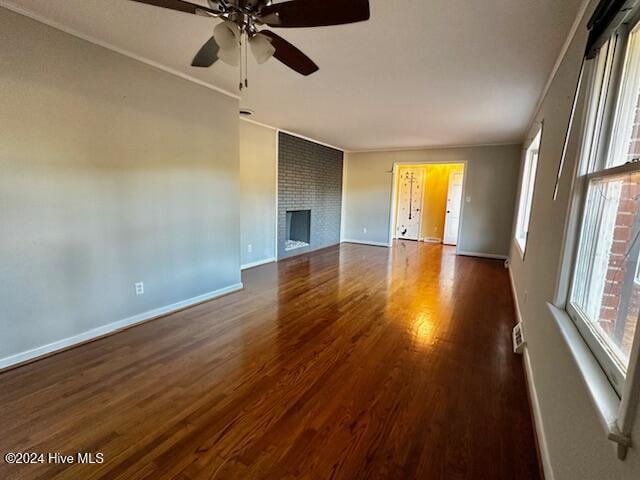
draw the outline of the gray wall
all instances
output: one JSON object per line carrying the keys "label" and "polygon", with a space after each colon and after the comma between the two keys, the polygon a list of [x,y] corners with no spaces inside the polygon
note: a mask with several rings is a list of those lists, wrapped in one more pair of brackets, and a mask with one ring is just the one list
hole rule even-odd
{"label": "gray wall", "polygon": [[242,264],[246,265],[275,259],[276,180],[277,160],[276,137],[276,130],[245,121],[240,121],[240,180],[241,200],[239,213],[241,225],[241,246]]}
{"label": "gray wall", "polygon": [[[343,158],[343,152],[297,137],[280,132],[278,146],[278,259],[307,252],[335,244],[340,243]],[[286,210],[304,210],[311,209],[311,246],[286,252],[285,248]]]}
{"label": "gray wall", "polygon": [[[0,242],[0,360],[128,317],[239,283],[239,220],[238,101],[0,8]],[[134,296],[135,281],[145,282],[145,295]]]}
{"label": "gray wall", "polygon": [[578,129],[581,122],[576,122],[576,128],[571,136],[557,200],[553,201],[553,192],[567,126],[587,35],[586,22],[598,1],[593,0],[530,128],[529,139],[534,136],[540,122],[544,124],[525,259],[522,260],[516,248],[512,247],[511,271],[523,320],[527,344],[526,353],[531,369],[529,380],[541,413],[542,427],[538,426],[538,433],[543,435],[541,445],[548,453],[553,476],[558,480],[600,480],[605,479],[628,480],[640,478],[640,416],[636,417],[632,433],[633,445],[625,461],[618,461],[613,443],[607,439],[605,431],[575,362],[545,303],[553,301],[561,264],[561,249],[574,169],[578,160],[579,138]]}
{"label": "gray wall", "polygon": [[414,164],[424,162],[447,162],[452,163],[467,162],[465,194],[469,201],[464,202],[459,247],[461,252],[507,256],[509,252],[517,184],[521,155],[521,145],[458,148],[347,153],[345,164],[345,186],[343,240],[387,244],[389,241],[393,178],[392,171],[394,163]]}

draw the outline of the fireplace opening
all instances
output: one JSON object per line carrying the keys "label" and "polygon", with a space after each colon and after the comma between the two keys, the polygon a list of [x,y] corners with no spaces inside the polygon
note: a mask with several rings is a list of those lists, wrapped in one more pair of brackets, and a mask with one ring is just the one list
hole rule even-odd
{"label": "fireplace opening", "polygon": [[295,211],[286,211],[286,227],[285,250],[287,251],[305,247],[310,245],[310,220],[311,210],[297,210]]}

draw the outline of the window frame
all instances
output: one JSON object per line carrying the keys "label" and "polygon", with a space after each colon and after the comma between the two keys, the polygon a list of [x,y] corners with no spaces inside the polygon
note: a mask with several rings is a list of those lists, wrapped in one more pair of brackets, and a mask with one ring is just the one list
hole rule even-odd
{"label": "window frame", "polygon": [[[587,110],[582,131],[582,147],[579,157],[573,189],[575,205],[571,207],[577,217],[571,235],[574,239],[567,255],[571,259],[566,263],[569,271],[564,307],[581,336],[611,384],[618,398],[622,398],[627,382],[627,375],[632,369],[631,362],[635,361],[632,355],[626,368],[618,361],[617,356],[609,345],[600,339],[600,334],[592,326],[585,314],[571,301],[576,282],[580,241],[586,237],[583,230],[583,224],[586,217],[586,205],[588,189],[595,180],[611,178],[624,173],[640,172],[640,163],[627,163],[607,168],[607,161],[611,152],[616,131],[621,96],[625,94],[624,76],[627,57],[627,49],[630,39],[630,31],[640,27],[636,20],[630,29],[625,24],[613,35],[611,40],[605,45],[589,67],[589,85],[586,91]],[[640,326],[634,334],[634,347],[640,336]]]}
{"label": "window frame", "polygon": [[[535,191],[538,164],[541,148],[544,124],[542,122],[532,139],[529,143],[525,151],[521,180],[520,185],[521,185],[514,233],[514,241],[523,260],[524,258],[527,244]],[[537,148],[532,148],[537,142]]]}
{"label": "window frame", "polygon": [[[631,437],[640,407],[640,326],[636,331],[631,348],[626,377],[621,388],[615,389],[612,381],[607,376],[600,360],[587,342],[588,336],[579,331],[580,322],[570,317],[569,297],[573,291],[574,268],[577,256],[588,183],[586,183],[587,173],[595,166],[601,152],[608,128],[605,122],[611,121],[613,114],[610,91],[619,92],[621,86],[610,83],[614,80],[608,75],[607,93],[603,93],[603,75],[606,61],[598,62],[603,57],[599,54],[595,59],[585,59],[582,66],[581,79],[578,83],[575,104],[567,135],[576,138],[572,172],[569,178],[568,206],[564,220],[564,229],[560,255],[560,264],[557,272],[555,292],[552,301],[547,303],[548,310],[574,361],[603,427],[607,439],[615,443],[618,460],[625,460],[628,450],[634,443]],[[622,39],[626,50],[626,37],[621,37],[637,27],[640,16],[640,4],[634,10],[628,13],[626,23],[613,33],[611,38],[616,37],[616,46]],[[617,62],[611,62],[611,67],[618,62],[623,62],[627,51],[617,56]],[[572,142],[565,138],[565,148]],[[561,169],[557,179],[559,183],[562,173]],[[554,195],[553,201],[560,197]]]}

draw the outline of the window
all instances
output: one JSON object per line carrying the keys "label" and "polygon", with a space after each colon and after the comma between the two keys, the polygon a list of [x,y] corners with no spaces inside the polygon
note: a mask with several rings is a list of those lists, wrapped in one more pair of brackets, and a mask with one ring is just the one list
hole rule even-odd
{"label": "window", "polygon": [[542,130],[540,129],[526,151],[525,162],[523,172],[522,184],[518,210],[515,239],[522,255],[524,255],[526,244],[530,219],[534,190],[537,166]]}
{"label": "window", "polygon": [[640,247],[640,121],[640,28],[635,28],[630,34],[618,33],[601,48],[593,66],[592,97],[587,116],[587,128],[583,161],[577,184],[581,201],[581,222],[567,310],[617,392],[621,395],[628,367],[632,343],[636,334],[640,307],[639,259]]}

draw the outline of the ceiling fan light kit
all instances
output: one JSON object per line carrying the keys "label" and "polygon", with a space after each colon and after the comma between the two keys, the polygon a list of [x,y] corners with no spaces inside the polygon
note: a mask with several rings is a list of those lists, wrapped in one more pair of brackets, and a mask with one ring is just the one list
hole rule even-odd
{"label": "ceiling fan light kit", "polygon": [[253,54],[258,64],[262,64],[269,60],[275,53],[276,49],[272,44],[272,40],[267,36],[260,33],[250,39],[250,46]]}
{"label": "ceiling fan light kit", "polygon": [[191,65],[195,67],[208,68],[219,60],[234,67],[240,66],[240,90],[248,86],[247,73],[247,46],[249,46],[258,64],[262,64],[273,57],[300,74],[306,76],[316,72],[319,68],[309,57],[282,37],[267,29],[258,30],[265,25],[274,28],[305,28],[338,25],[365,21],[370,18],[369,0],[292,0],[276,3],[271,0],[208,0],[208,7],[181,0],[130,0],[136,2],[190,14],[224,20],[214,27],[212,37],[203,45],[194,58]]}
{"label": "ceiling fan light kit", "polygon": [[213,36],[219,47],[223,50],[236,49],[239,44],[240,37],[242,33],[239,26],[235,23],[231,21],[225,21],[215,26]]}
{"label": "ceiling fan light kit", "polygon": [[241,57],[240,51],[237,49],[220,49],[218,56],[219,60],[231,66],[236,67],[240,65]]}

